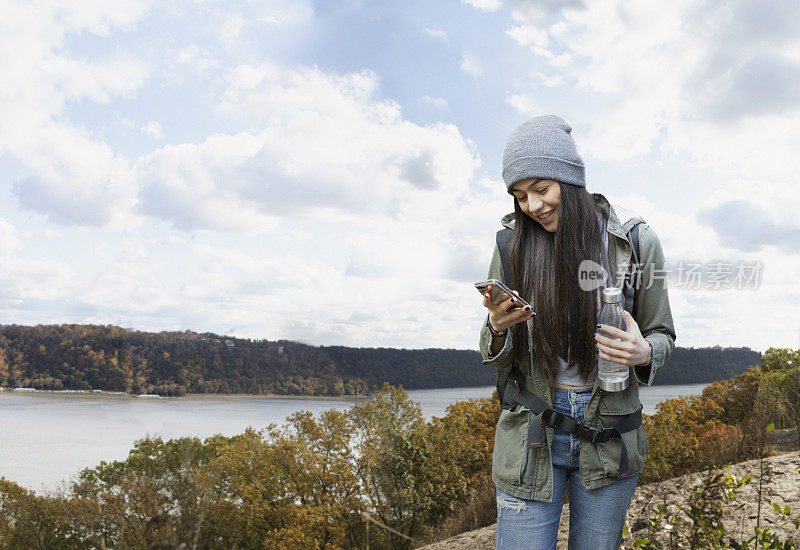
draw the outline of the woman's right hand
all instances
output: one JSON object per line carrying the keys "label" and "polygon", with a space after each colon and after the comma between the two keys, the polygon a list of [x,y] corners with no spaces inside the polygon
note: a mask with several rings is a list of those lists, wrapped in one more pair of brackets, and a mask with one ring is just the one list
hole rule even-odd
{"label": "woman's right hand", "polygon": [[495,305],[491,297],[492,285],[488,285],[487,291],[484,295],[483,304],[489,311],[489,321],[493,329],[498,332],[502,332],[511,326],[520,322],[526,321],[531,318],[535,314],[530,306],[519,307],[516,299],[512,296],[507,297],[504,301],[499,304]]}

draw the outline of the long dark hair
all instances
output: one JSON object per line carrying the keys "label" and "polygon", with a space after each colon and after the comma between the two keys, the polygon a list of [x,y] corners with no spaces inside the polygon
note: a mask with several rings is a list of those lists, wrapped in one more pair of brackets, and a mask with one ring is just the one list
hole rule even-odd
{"label": "long dark hair", "polygon": [[[550,385],[554,386],[559,368],[558,356],[564,358],[569,369],[577,368],[582,380],[588,382],[594,370],[597,355],[594,337],[598,314],[598,297],[602,287],[592,291],[585,291],[580,288],[578,270],[582,260],[590,259],[607,267],[603,237],[607,222],[607,214],[597,206],[593,197],[585,188],[559,183],[561,191],[557,230],[552,234],[523,212],[515,198],[515,227],[510,249],[511,284],[526,300],[533,296],[535,316],[532,325],[533,347],[540,367],[546,375]],[[526,322],[513,325],[513,358],[518,365],[526,365],[528,358],[528,332]],[[602,221],[598,221],[598,212],[602,213]]]}

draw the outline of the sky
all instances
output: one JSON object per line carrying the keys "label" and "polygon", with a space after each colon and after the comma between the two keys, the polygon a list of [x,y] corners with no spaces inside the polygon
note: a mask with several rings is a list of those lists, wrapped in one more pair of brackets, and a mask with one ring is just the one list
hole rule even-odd
{"label": "sky", "polygon": [[57,0],[0,2],[0,324],[112,324],[144,331],[187,330],[266,340],[291,339],[315,345],[475,349],[486,312],[472,283],[486,277],[500,218],[514,207],[500,176],[503,147],[512,129],[533,115],[556,114],[567,120],[586,167],[587,189],[640,214],[659,236],[667,260],[669,293],[678,346],[800,347],[800,190],[794,162],[800,143],[800,4],[788,0],[769,3],[708,1],[459,0],[390,2],[278,0],[236,1]]}

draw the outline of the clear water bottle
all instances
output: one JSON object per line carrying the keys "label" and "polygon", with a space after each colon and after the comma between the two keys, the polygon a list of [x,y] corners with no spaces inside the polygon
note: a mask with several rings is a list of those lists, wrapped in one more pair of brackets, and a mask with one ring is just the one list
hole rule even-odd
{"label": "clear water bottle", "polygon": [[[621,391],[628,387],[629,367],[603,358],[598,356],[598,369],[599,387],[607,391]],[[609,287],[602,290],[603,303],[598,323],[615,327],[626,332],[627,328],[622,316],[622,309],[620,305],[622,294],[620,289],[615,287]],[[619,341],[621,339],[602,330],[597,330],[600,335]]]}

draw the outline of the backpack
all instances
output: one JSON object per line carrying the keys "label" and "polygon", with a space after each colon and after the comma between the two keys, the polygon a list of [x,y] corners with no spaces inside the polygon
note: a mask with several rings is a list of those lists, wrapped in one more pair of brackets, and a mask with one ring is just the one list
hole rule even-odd
{"label": "backpack", "polygon": [[[644,221],[639,221],[631,227],[627,234],[627,238],[631,245],[631,259],[624,275],[622,293],[624,297],[624,304],[623,308],[635,318],[636,314],[635,299],[637,290],[641,281],[641,273],[639,265],[639,225]],[[500,255],[504,279],[510,283],[510,247],[513,230],[505,228],[496,233],[496,241]],[[504,406],[503,391],[509,376],[515,365],[512,362],[509,366],[497,370],[496,386],[499,400]]]}

